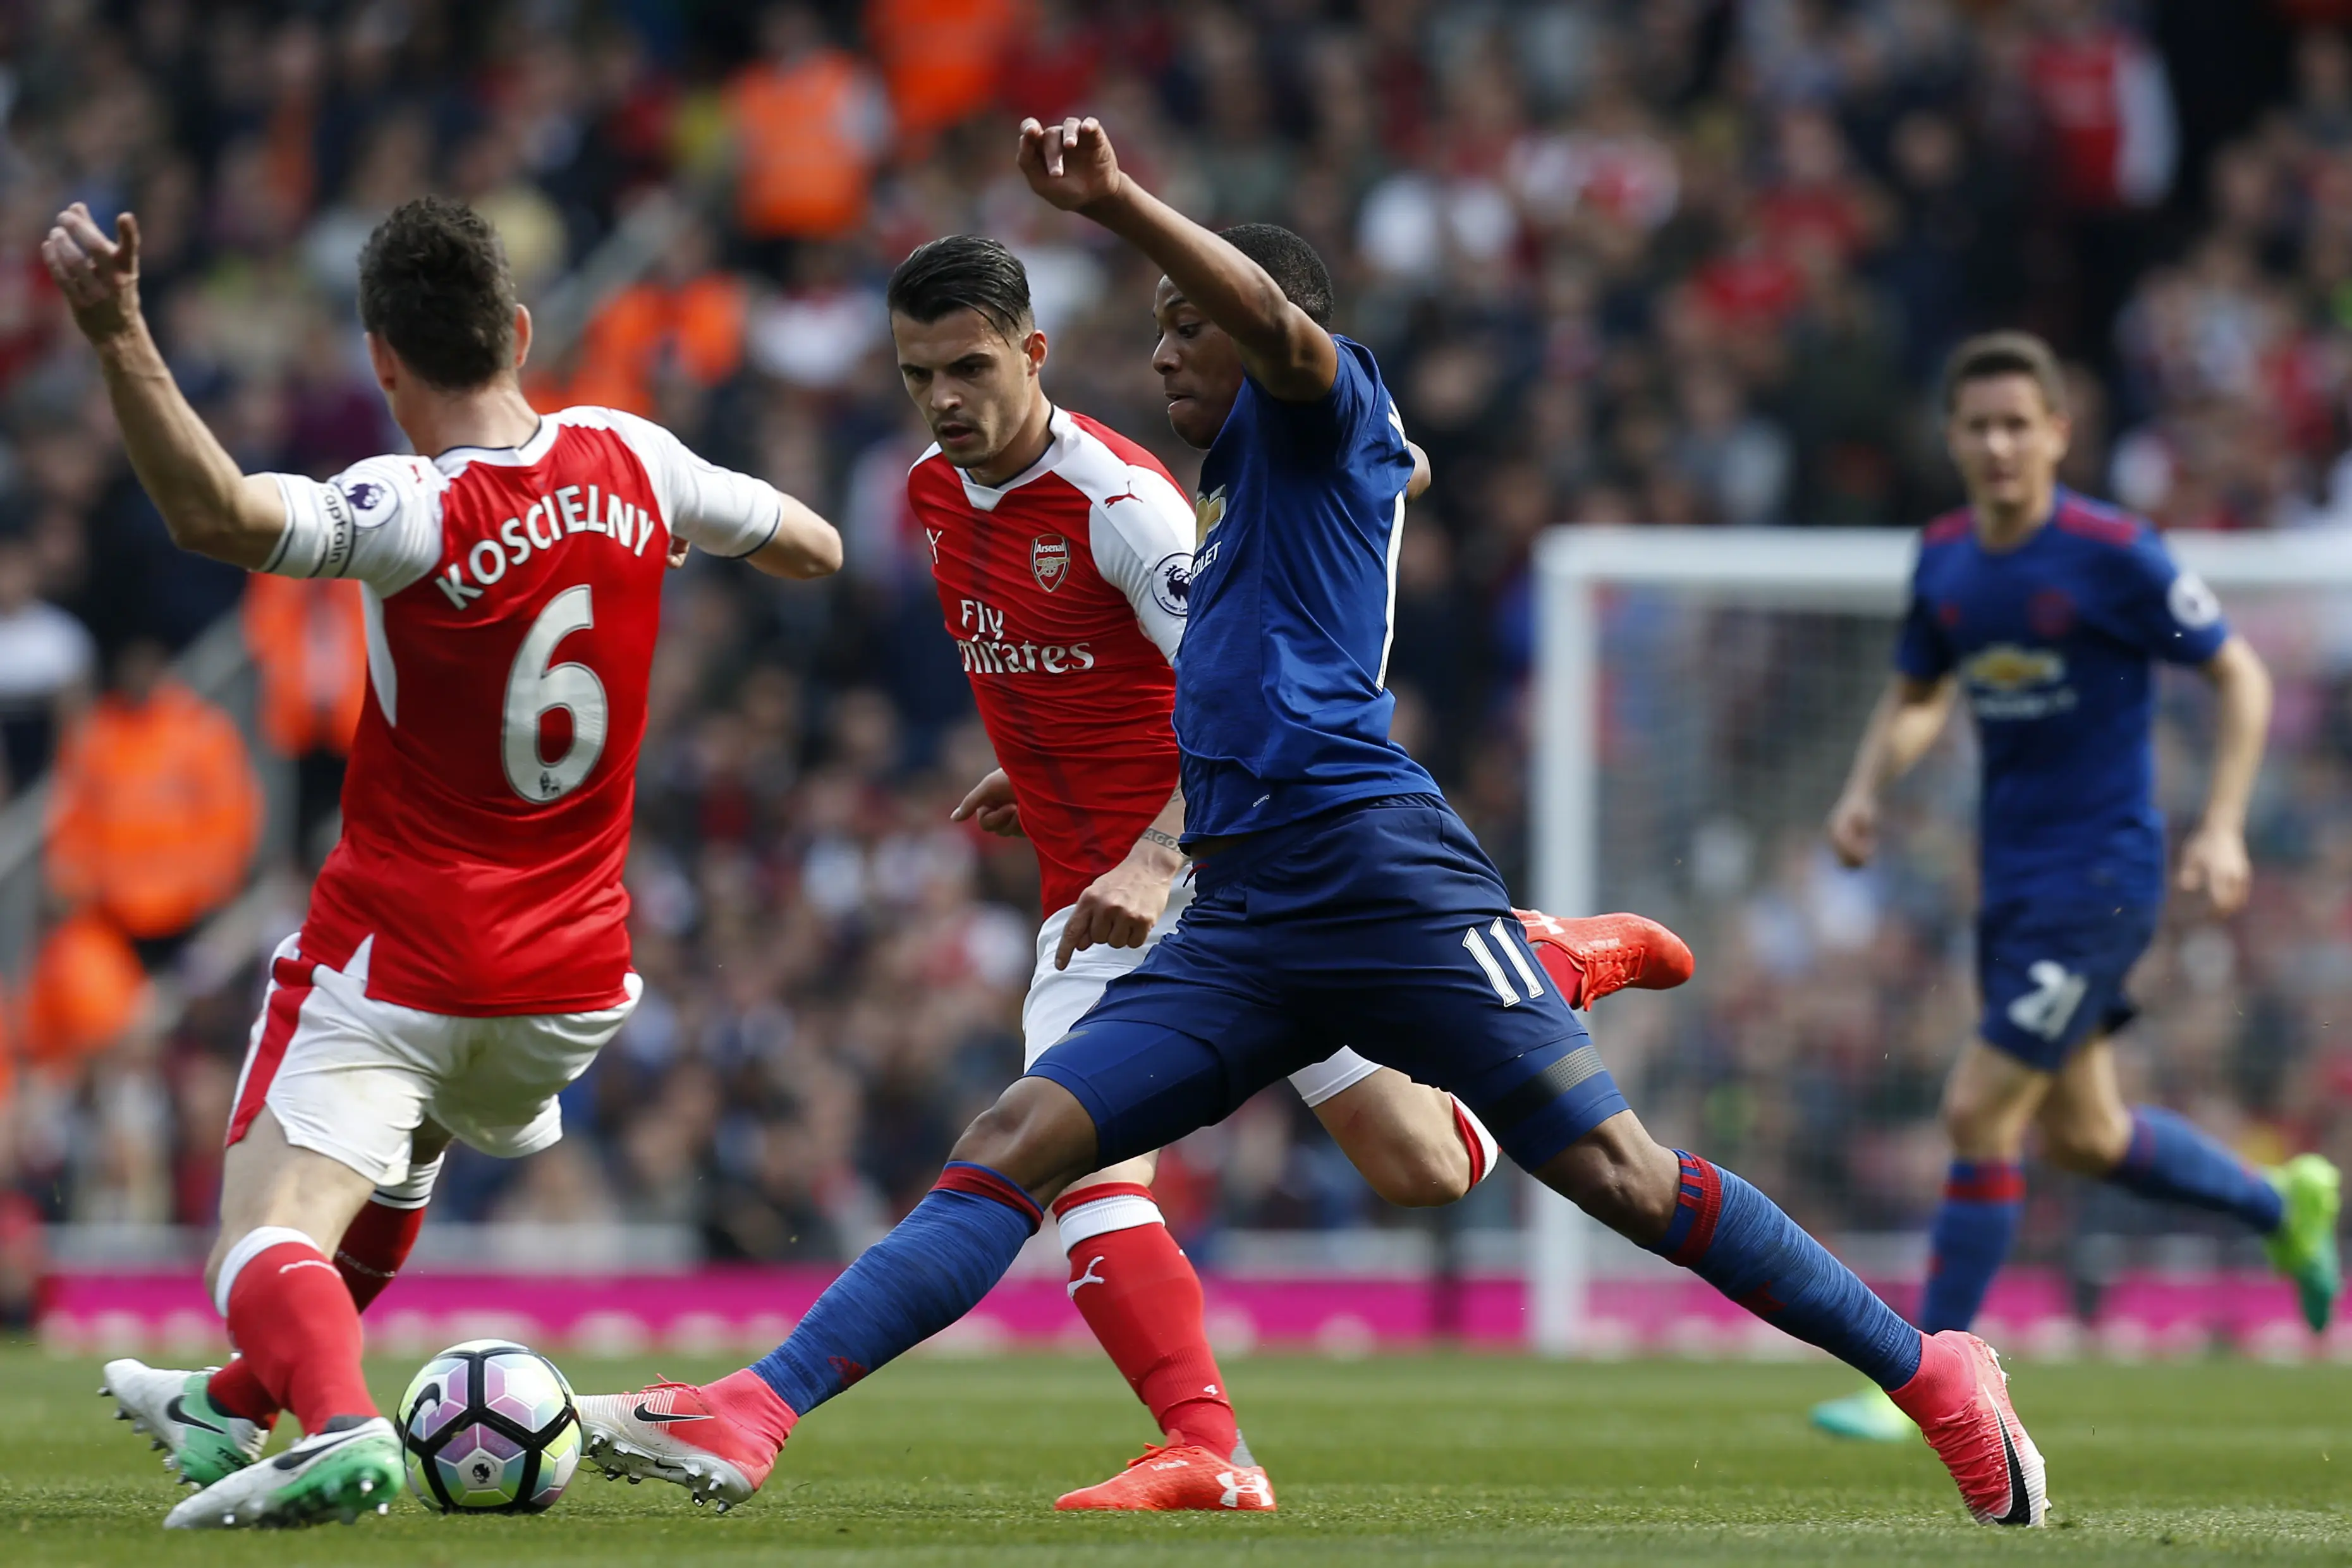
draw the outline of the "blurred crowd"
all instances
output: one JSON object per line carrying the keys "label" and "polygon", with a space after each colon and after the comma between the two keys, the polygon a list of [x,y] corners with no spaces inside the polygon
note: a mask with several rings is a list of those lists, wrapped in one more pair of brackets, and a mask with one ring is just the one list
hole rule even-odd
{"label": "blurred crowd", "polygon": [[[1393,664],[1400,737],[1430,763],[1508,875],[1524,873],[1530,541],[1550,523],[1906,524],[1953,498],[1930,402],[1935,367],[1960,335],[1998,323],[2042,330],[2069,358],[2080,434],[2069,477],[2182,528],[2352,523],[2352,59],[2337,0],[2157,8],[2101,0],[839,0],[824,5],[599,0],[215,5],[176,0],[29,0],[0,10],[0,789],[55,778],[41,937],[9,976],[16,1214],[202,1223],[257,974],[191,956],[204,923],[257,871],[246,927],[290,926],[322,843],[357,690],[356,600],[338,585],[268,586],[174,552],[130,473],[35,247],[60,204],[140,214],[146,306],[183,384],[244,466],[327,473],[399,443],[370,381],[352,309],[357,246],[383,213],[427,188],[463,195],[496,221],[550,347],[529,368],[535,397],[633,408],[824,508],[848,538],[843,576],[812,590],[697,560],[673,579],[644,758],[632,888],[646,1001],[571,1102],[567,1144],[521,1166],[456,1162],[441,1206],[457,1216],[690,1224],[716,1256],[833,1257],[876,1231],[926,1186],[954,1130],[1019,1068],[1014,1024],[1038,909],[1028,852],[950,827],[947,809],[990,765],[904,504],[902,475],[923,444],[888,357],[881,281],[913,243],[960,229],[1003,236],[1029,266],[1056,396],[1150,444],[1189,480],[1148,366],[1149,267],[1025,193],[1010,156],[1020,115],[1101,114],[1129,170],[1192,214],[1292,225],[1332,263],[1345,329],[1372,346],[1437,479],[1404,538]],[[1162,1203],[1200,1246],[1221,1226],[1324,1227],[1387,1219],[1280,1093],[1176,1152]],[[1918,1061],[1834,1103],[1857,1151],[1918,1135],[1965,1009],[1922,1023],[1862,998],[1842,1015],[1853,1058]],[[1771,1042],[1645,1014],[1628,1046],[1655,1085],[1774,1075]],[[235,613],[260,672],[243,727],[162,672],[162,659]],[[1827,1228],[1915,1220],[1933,1180],[1890,1186],[1858,1167],[1812,1183],[1807,1217]],[[2264,1090],[2219,1022],[2148,1035],[2215,1069],[2215,1103],[2256,1108]],[[2352,868],[2315,850],[2289,897],[2340,905]],[[1732,942],[1731,972],[1778,979],[1769,953]],[[2327,772],[2280,785],[2325,813]],[[1499,1188],[1473,1218],[1510,1222]]]}

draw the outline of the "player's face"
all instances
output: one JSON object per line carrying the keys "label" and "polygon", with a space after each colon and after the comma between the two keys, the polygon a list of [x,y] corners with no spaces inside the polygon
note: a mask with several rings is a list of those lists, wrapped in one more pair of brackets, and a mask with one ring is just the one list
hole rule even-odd
{"label": "player's face", "polygon": [[2038,504],[2048,495],[2067,449],[2071,430],[2068,418],[2050,408],[2036,380],[2022,373],[1976,378],[1959,384],[1947,424],[1947,444],[1973,504],[2018,508]]}
{"label": "player's face", "polygon": [[894,312],[890,322],[903,382],[948,461],[961,469],[984,468],[1003,454],[1023,428],[1043,390],[1037,374],[1047,355],[1045,335],[1036,330],[1012,340],[976,311],[960,308],[927,324]]}
{"label": "player's face", "polygon": [[1163,277],[1155,291],[1154,316],[1160,333],[1151,361],[1162,382],[1171,428],[1189,445],[1204,450],[1213,443],[1238,395],[1245,374],[1238,349],[1230,336],[1212,322]]}

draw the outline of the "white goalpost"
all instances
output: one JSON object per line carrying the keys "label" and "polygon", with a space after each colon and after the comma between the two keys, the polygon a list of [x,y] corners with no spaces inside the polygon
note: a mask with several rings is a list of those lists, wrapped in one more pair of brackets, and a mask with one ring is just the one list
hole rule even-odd
{"label": "white goalpost", "polygon": [[[1536,552],[1537,651],[1531,719],[1531,890],[1541,908],[1592,914],[1664,887],[1691,887],[1686,911],[1701,920],[1718,894],[1680,873],[1698,820],[1717,841],[1791,845],[1826,812],[1870,699],[1886,678],[1886,656],[1906,597],[1917,534],[1908,529],[1555,528]],[[2218,592],[2235,626],[2271,659],[2284,690],[2296,681],[2322,683],[2352,670],[2352,530],[2168,536],[2174,557]],[[1527,1239],[1528,1343],[1548,1355],[1591,1348],[1591,1287],[1599,1228],[1564,1200],[1535,1187]],[[1644,687],[1635,711],[1604,723],[1628,681]],[[1596,1043],[1612,1065],[1611,1002],[1596,1022]],[[1716,687],[1763,693],[1747,707],[1726,707]],[[1678,731],[1675,747],[1646,747],[1641,737],[1662,727]],[[1692,935],[1704,984],[1711,956],[1697,931]],[[1801,724],[1777,721],[1802,700]],[[1790,695],[1835,688],[1825,699]]]}

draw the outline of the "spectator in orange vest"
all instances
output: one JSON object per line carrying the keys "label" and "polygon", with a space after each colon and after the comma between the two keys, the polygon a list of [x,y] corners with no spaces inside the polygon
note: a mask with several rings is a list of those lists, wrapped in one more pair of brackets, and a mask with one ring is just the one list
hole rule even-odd
{"label": "spectator in orange vest", "polygon": [[530,391],[546,404],[583,404],[614,407],[647,417],[660,417],[655,391],[661,377],[674,374],[705,389],[731,378],[741,362],[747,306],[744,285],[734,274],[716,269],[716,244],[707,225],[690,220],[669,246],[653,275],[616,294],[596,314],[586,328],[568,374],[533,382]]}
{"label": "spectator in orange vest", "polygon": [[151,971],[172,961],[200,920],[227,900],[240,886],[256,850],[261,821],[261,791],[244,742],[227,715],[168,678],[162,646],[139,639],[118,653],[110,689],[67,737],[57,764],[47,864],[51,885],[68,904],[102,912],[131,940]]}
{"label": "spectator in orange vest", "polygon": [[840,238],[855,231],[864,218],[872,174],[887,148],[891,129],[889,104],[881,86],[856,57],[830,43],[817,12],[805,4],[772,6],[760,19],[762,57],[736,75],[727,89],[727,110],[738,172],[738,225],[755,242]]}
{"label": "spectator in orange vest", "polygon": [[243,606],[244,633],[259,677],[260,729],[271,748],[295,761],[297,769],[297,845],[315,863],[325,852],[313,839],[339,807],[342,776],[363,703],[367,655],[361,588],[350,580],[302,580],[256,574],[247,586]]}
{"label": "spectator in orange vest", "polygon": [[1006,56],[1021,18],[1016,0],[868,0],[865,24],[887,84],[896,126],[901,137],[917,143],[993,104]]}
{"label": "spectator in orange vest", "polygon": [[27,1065],[58,1077],[86,1057],[121,1042],[139,1018],[147,998],[147,980],[137,956],[121,932],[103,915],[87,909],[68,916],[46,936],[37,949],[26,981],[24,1007],[25,1059]]}

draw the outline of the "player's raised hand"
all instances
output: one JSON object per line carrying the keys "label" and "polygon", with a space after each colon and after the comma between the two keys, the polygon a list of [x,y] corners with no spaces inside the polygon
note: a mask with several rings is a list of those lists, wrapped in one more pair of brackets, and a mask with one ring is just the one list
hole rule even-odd
{"label": "player's raised hand", "polygon": [[2183,844],[2178,875],[2179,887],[2185,893],[2205,892],[2215,912],[2227,916],[2242,907],[2251,890],[2251,864],[2242,831],[2206,823],[2191,833]]}
{"label": "player's raised hand", "polygon": [[983,831],[1011,839],[1024,836],[1017,803],[1009,778],[1002,768],[993,769],[973,787],[950,813],[951,821],[975,821]]}
{"label": "player's raised hand", "polygon": [[1076,211],[1118,193],[1123,180],[1109,138],[1097,119],[1071,117],[1050,128],[1033,118],[1023,120],[1016,162],[1034,192],[1056,207]]}
{"label": "player's raised hand", "polygon": [[115,236],[110,239],[96,224],[85,204],[76,203],[60,214],[40,246],[44,261],[69,307],[78,328],[94,343],[127,329],[139,315],[138,283],[139,237],[136,220],[128,211],[118,215]]}
{"label": "player's raised hand", "polygon": [[1858,868],[1867,863],[1876,849],[1878,809],[1876,800],[1865,795],[1846,794],[1840,797],[1827,821],[1827,836],[1839,862],[1850,868]]}

